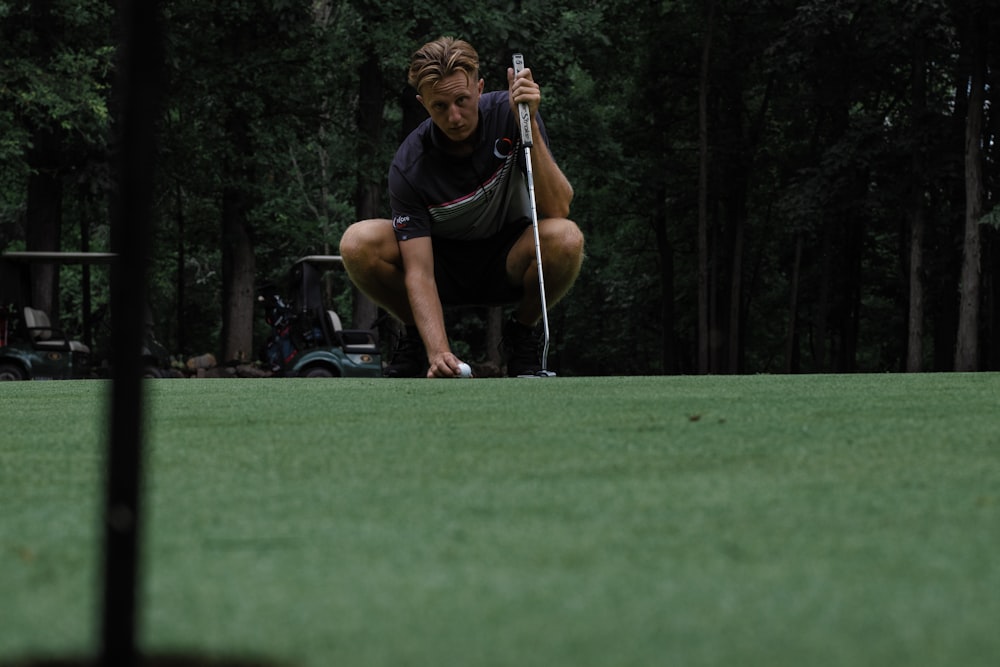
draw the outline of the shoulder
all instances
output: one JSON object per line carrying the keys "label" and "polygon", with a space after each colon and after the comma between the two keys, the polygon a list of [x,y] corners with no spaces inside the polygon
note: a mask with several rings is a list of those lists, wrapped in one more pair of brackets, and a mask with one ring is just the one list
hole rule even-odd
{"label": "shoulder", "polygon": [[509,94],[505,89],[498,91],[493,91],[482,94],[480,98],[480,110],[485,113],[496,114],[501,114],[505,113],[512,116],[509,105]]}
{"label": "shoulder", "polygon": [[509,106],[509,95],[507,90],[499,90],[482,93],[481,97],[481,104],[493,106],[502,105]]}
{"label": "shoulder", "polygon": [[398,147],[391,164],[391,169],[406,172],[413,168],[424,156],[429,146],[431,140],[429,135],[431,130],[431,119],[426,119],[408,135]]}

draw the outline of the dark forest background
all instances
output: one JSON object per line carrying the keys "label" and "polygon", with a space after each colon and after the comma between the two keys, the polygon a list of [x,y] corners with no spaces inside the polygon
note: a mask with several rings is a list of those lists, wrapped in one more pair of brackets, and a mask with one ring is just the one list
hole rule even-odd
{"label": "dark forest background", "polygon": [[[577,190],[572,214],[587,235],[587,261],[573,293],[551,311],[553,365],[562,375],[1000,370],[1000,234],[997,87],[1000,64],[1000,10],[986,0],[785,0],[450,2],[252,0],[213,2],[163,0],[166,87],[160,129],[149,299],[158,336],[179,358],[211,351],[223,360],[253,360],[268,330],[255,297],[263,285],[282,283],[293,261],[306,254],[335,253],[343,230],[356,219],[388,215],[384,176],[401,137],[423,117],[404,78],[409,54],[426,40],[445,34],[466,38],[478,48],[487,90],[503,88],[511,53],[521,51],[543,89],[543,113],[556,157]],[[115,4],[97,0],[0,1],[0,250],[108,250],[117,37]],[[107,301],[107,272],[76,266],[37,275],[34,300],[72,330],[82,325],[83,284],[98,305]],[[371,327],[378,314],[336,271],[329,276],[328,295],[347,325]],[[450,312],[451,331],[470,359],[488,357],[485,312]]]}

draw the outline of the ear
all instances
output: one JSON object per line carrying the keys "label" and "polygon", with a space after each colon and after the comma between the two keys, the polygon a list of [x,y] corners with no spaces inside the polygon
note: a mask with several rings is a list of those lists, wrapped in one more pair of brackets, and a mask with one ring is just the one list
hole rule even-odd
{"label": "ear", "polygon": [[426,108],[423,97],[421,95],[417,94],[415,97],[420,104]]}
{"label": "ear", "polygon": [[481,77],[478,82],[478,93],[481,94],[483,93],[485,80]]}

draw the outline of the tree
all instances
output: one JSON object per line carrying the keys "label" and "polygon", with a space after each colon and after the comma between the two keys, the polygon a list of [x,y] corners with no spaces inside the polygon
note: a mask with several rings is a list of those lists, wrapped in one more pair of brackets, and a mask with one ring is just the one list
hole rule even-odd
{"label": "tree", "polygon": [[[334,249],[346,225],[361,217],[389,215],[384,176],[398,142],[424,117],[404,79],[411,50],[442,33],[467,38],[478,47],[488,90],[503,88],[511,51],[522,51],[543,87],[543,112],[557,159],[577,190],[572,213],[587,237],[587,260],[574,290],[550,314],[555,365],[565,374],[720,372],[942,370],[996,365],[998,216],[988,205],[997,198],[996,50],[981,46],[974,87],[972,45],[998,29],[981,0],[713,0],[714,14],[701,1],[512,3],[508,6],[365,0],[272,0],[210,5],[173,0],[164,3],[168,72],[149,295],[157,320],[171,322],[165,338],[177,352],[217,351],[225,358],[249,358],[265,327],[253,313],[253,292],[264,284],[280,285],[298,256]],[[107,170],[112,39],[109,5],[90,0],[50,0],[28,6],[0,2],[0,245],[106,248]],[[341,316],[354,309],[354,326],[369,326],[376,311],[353,294],[347,277],[333,273],[326,288]],[[453,332],[477,351],[491,347],[491,316],[457,311]],[[63,299],[81,298],[64,288]]]}
{"label": "tree", "polygon": [[[47,0],[35,3],[3,4],[3,20],[0,24],[0,52],[4,62],[0,82],[1,119],[6,119],[0,153],[3,164],[22,164],[18,178],[27,178],[23,189],[24,239],[29,250],[62,250],[65,196],[71,173],[84,171],[92,161],[105,162],[109,119],[107,97],[113,52],[109,4],[88,0]],[[49,312],[55,320],[59,321],[58,272],[54,265],[41,264],[32,268],[33,305]],[[82,188],[107,189],[106,168],[94,170]]]}
{"label": "tree", "polygon": [[983,209],[983,148],[984,110],[987,63],[987,23],[980,3],[974,3],[972,10],[966,15],[970,23],[968,50],[971,68],[968,87],[968,101],[965,136],[965,226],[962,260],[958,329],[954,363],[956,371],[971,371],[979,369],[979,334],[981,291],[981,244],[980,225]]}
{"label": "tree", "polygon": [[[910,216],[909,255],[909,299],[907,353],[906,368],[907,372],[920,372],[923,368],[925,301],[923,279],[924,270],[923,253],[926,219],[926,150],[921,144],[914,142],[911,151],[911,170],[912,188]],[[916,129],[924,125],[923,120],[927,112],[926,76],[927,60],[927,40],[921,32],[912,36],[913,50],[911,89],[912,105],[910,115],[911,126]]]}
{"label": "tree", "polygon": [[[258,226],[264,202],[283,196],[273,185],[286,186],[287,180],[274,181],[274,173],[289,174],[289,142],[300,137],[303,119],[318,116],[318,92],[303,75],[313,70],[302,66],[309,62],[309,49],[315,44],[312,9],[303,3],[258,2],[210,7],[179,0],[169,5],[166,15],[172,27],[168,61],[174,64],[168,114],[186,121],[172,126],[178,131],[168,135],[167,154],[181,159],[169,163],[168,176],[187,193],[208,204],[206,209],[217,211],[218,234],[208,233],[207,239],[215,239],[221,262],[221,328],[219,350],[225,360],[248,360],[252,358],[257,280],[256,245],[262,234]],[[185,229],[190,233],[201,233],[189,223]]]}

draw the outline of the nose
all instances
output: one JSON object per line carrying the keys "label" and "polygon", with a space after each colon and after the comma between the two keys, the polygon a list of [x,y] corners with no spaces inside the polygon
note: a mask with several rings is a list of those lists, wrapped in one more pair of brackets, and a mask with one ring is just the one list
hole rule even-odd
{"label": "nose", "polygon": [[452,105],[449,107],[448,112],[448,121],[454,124],[461,120],[461,111],[458,105]]}

